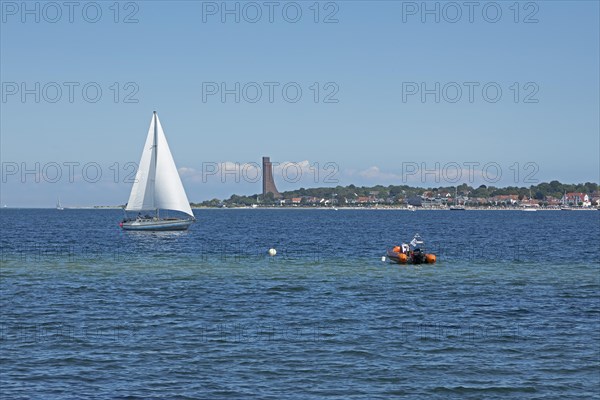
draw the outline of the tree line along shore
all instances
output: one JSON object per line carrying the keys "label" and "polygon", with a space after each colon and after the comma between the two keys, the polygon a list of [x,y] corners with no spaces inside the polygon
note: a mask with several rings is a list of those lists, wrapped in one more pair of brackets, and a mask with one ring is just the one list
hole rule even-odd
{"label": "tree line along shore", "polygon": [[215,199],[190,204],[196,208],[276,207],[305,207],[316,208],[321,207],[374,208],[419,208],[442,209],[458,205],[471,209],[481,208],[488,209],[516,209],[527,207],[550,209],[558,209],[566,207],[588,209],[600,206],[600,194],[597,183],[564,184],[556,181],[525,187],[510,186],[501,188],[483,185],[476,187],[465,185],[424,188],[405,185],[378,185],[370,187],[353,185],[332,187],[306,188],[284,192],[277,196],[270,192],[266,194],[242,195],[233,194],[229,199]]}

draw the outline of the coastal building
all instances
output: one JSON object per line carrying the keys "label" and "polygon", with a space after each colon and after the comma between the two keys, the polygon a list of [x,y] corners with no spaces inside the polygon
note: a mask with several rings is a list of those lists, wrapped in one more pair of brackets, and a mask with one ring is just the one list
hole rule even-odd
{"label": "coastal building", "polygon": [[579,192],[570,192],[563,195],[562,202],[565,204],[587,207],[591,206],[591,203],[589,195],[584,193]]}
{"label": "coastal building", "polygon": [[562,204],[561,199],[553,197],[554,196],[546,196],[544,200],[548,205],[549,206],[559,206]]}
{"label": "coastal building", "polygon": [[408,205],[415,206],[421,206],[423,201],[421,197],[416,195],[414,196],[408,197],[405,201]]}
{"label": "coastal building", "polygon": [[481,205],[485,205],[489,203],[489,202],[488,198],[481,197],[478,197],[474,198],[470,198],[469,201],[470,204]]}
{"label": "coastal building", "polygon": [[513,205],[517,203],[518,201],[518,195],[497,195],[490,198],[490,202],[492,202],[496,204],[500,204],[503,203]]}
{"label": "coastal building", "polygon": [[439,208],[443,206],[444,204],[443,200],[441,198],[431,197],[423,197],[422,200],[421,206],[425,208]]}
{"label": "coastal building", "polygon": [[596,191],[594,191],[593,193],[592,191],[590,202],[591,200],[592,205],[596,206],[600,206],[600,192]]}

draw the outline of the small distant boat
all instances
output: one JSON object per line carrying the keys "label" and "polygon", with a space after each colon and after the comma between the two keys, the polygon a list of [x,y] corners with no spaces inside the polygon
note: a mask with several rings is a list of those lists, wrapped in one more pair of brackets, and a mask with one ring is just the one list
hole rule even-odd
{"label": "small distant boat", "polygon": [[458,199],[457,186],[455,189],[455,204],[451,206],[450,207],[449,209],[453,211],[464,211],[466,210],[464,206],[463,206],[458,203]]}
{"label": "small distant boat", "polygon": [[535,208],[539,205],[534,204],[530,204],[534,201],[533,199],[531,189],[530,190],[530,195],[528,201],[529,204],[524,204],[523,207],[522,211],[526,211],[531,212],[537,211],[537,208]]}
{"label": "small distant boat", "polygon": [[334,193],[332,195],[330,200],[326,201],[326,205],[329,201],[331,206],[330,208],[335,211],[338,211],[338,209],[335,205],[335,200],[334,198],[338,195]]}
{"label": "small distant boat", "polygon": [[[185,230],[196,221],[176,167],[163,130],[155,110],[153,115],[136,176],[125,211],[139,212],[136,218],[126,218],[119,224],[123,230],[145,231],[164,231]],[[165,218],[160,216],[159,209],[187,214],[186,218],[169,217]]]}
{"label": "small distant boat", "polygon": [[418,233],[417,233],[409,244],[403,243],[399,246],[395,246],[392,248],[387,250],[387,257],[391,262],[401,264],[434,264],[436,261],[436,256],[433,254],[425,252],[425,245],[423,240]]}
{"label": "small distant boat", "polygon": [[60,198],[57,198],[57,202],[56,207],[57,210],[64,210],[64,207],[61,205]]}
{"label": "small distant boat", "polygon": [[562,204],[560,208],[561,211],[572,211],[573,209],[569,204],[567,200],[567,193],[565,189],[564,194],[562,200]]}

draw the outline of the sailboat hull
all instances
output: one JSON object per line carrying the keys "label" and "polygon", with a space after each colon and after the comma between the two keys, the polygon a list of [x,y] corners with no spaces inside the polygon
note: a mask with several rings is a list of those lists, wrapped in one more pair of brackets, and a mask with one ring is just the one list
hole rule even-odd
{"label": "sailboat hull", "polygon": [[180,231],[187,230],[194,221],[193,219],[153,219],[149,220],[135,220],[122,222],[120,225],[123,230],[136,231]]}

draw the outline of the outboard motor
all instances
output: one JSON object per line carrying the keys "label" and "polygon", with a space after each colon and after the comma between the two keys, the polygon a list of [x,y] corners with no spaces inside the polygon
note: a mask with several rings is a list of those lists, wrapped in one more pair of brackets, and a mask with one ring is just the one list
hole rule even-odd
{"label": "outboard motor", "polygon": [[418,248],[417,248],[413,251],[412,256],[412,260],[413,264],[421,264],[425,262],[425,254],[421,252],[422,251]]}

